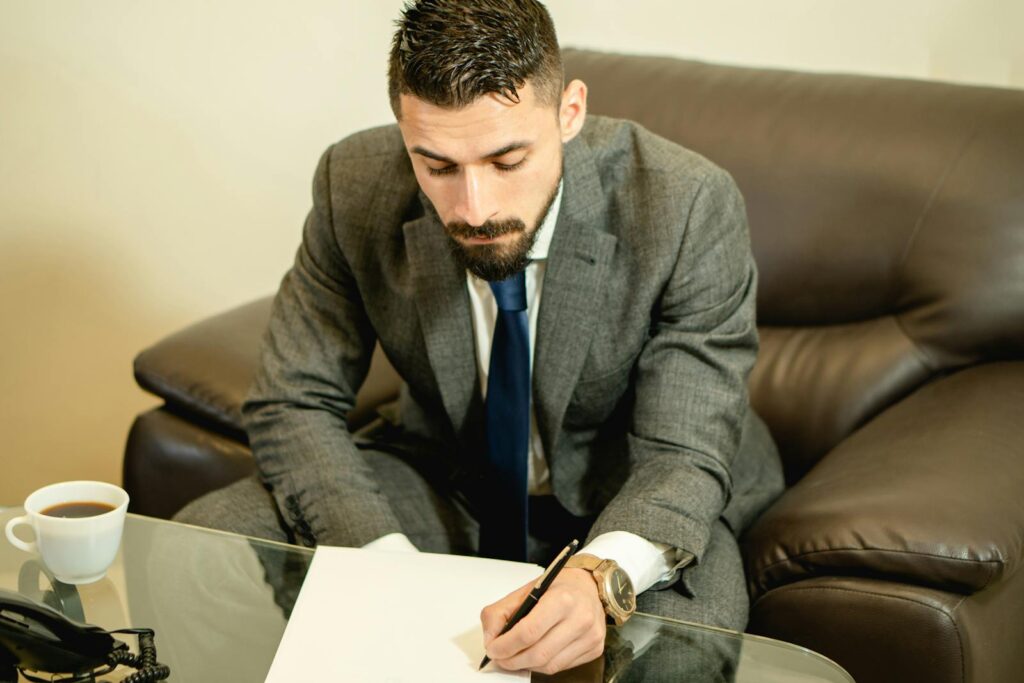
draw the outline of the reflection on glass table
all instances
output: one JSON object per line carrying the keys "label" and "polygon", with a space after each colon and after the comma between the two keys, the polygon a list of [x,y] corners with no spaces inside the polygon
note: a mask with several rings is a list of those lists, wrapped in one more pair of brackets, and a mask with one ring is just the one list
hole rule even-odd
{"label": "reflection on glass table", "polygon": [[[313,556],[311,550],[129,514],[119,555],[104,580],[77,588],[54,581],[38,559],[3,542],[0,551],[0,588],[15,591],[58,609],[70,617],[110,629],[145,627],[154,628],[160,661],[171,666],[171,680],[191,683],[264,681]],[[623,681],[709,683],[851,683],[853,679],[834,663],[808,650],[774,640],[637,613],[623,627],[609,629],[604,658],[553,677],[534,675],[536,681]],[[346,628],[358,628],[358,621],[339,608],[338,633],[341,639]],[[0,509],[0,526],[21,513],[21,508]],[[113,682],[131,672],[110,675]]]}

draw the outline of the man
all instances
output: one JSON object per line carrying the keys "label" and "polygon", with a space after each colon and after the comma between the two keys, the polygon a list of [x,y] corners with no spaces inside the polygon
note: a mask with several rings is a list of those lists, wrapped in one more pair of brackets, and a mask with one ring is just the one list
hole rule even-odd
{"label": "man", "polygon": [[[389,91],[397,125],[366,131],[336,143],[321,158],[314,181],[314,203],[294,266],[281,285],[264,342],[262,368],[243,411],[260,474],[191,504],[178,519],[301,543],[469,553],[546,563],[574,536],[586,540],[582,550],[528,617],[504,636],[496,635],[529,589],[524,586],[481,612],[487,654],[499,667],[552,673],[595,659],[604,649],[606,617],[628,619],[634,590],[640,610],[742,630],[747,620],[747,597],[736,537],[782,490],[781,468],[768,432],[747,405],[746,379],[758,349],[754,310],[756,282],[742,199],[730,177],[711,163],[628,122],[586,116],[586,84],[565,81],[554,28],[544,7],[534,0],[420,0],[406,7],[395,35],[389,63]],[[377,341],[404,381],[397,412],[371,432],[353,437],[344,425]]]}

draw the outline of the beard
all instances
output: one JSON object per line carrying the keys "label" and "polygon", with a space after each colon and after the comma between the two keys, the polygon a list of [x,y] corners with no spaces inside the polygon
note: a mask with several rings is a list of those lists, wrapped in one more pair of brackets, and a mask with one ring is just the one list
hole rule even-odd
{"label": "beard", "polygon": [[[557,196],[561,180],[560,175],[532,228],[528,231],[522,218],[514,217],[493,221],[489,220],[478,226],[471,226],[466,222],[456,221],[445,224],[450,250],[460,265],[477,277],[487,281],[502,281],[525,269],[529,262],[529,254],[536,240],[540,227],[546,219]],[[514,235],[506,244],[464,244],[457,239],[482,238],[491,239],[506,235]]]}

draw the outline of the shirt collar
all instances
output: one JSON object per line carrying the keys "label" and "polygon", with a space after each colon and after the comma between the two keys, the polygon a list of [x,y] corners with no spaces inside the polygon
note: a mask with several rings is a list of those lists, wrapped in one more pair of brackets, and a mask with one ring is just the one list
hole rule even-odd
{"label": "shirt collar", "polygon": [[548,257],[548,253],[554,230],[556,224],[562,197],[563,183],[560,179],[557,192],[554,200],[542,224],[538,229],[537,235],[529,255],[530,261],[544,260]]}

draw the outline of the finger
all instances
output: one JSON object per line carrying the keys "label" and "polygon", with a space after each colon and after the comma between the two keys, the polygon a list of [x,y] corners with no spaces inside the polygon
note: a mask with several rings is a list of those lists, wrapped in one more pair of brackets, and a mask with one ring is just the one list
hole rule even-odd
{"label": "finger", "polygon": [[580,654],[574,658],[572,656],[572,648],[568,648],[557,656],[546,666],[538,670],[540,673],[553,674],[585,664],[594,660],[603,655],[604,651],[605,639],[601,638],[597,644]]}
{"label": "finger", "polygon": [[567,591],[549,591],[540,600],[531,612],[508,632],[497,637],[485,645],[488,655],[495,660],[508,658],[532,646],[539,641],[553,628],[572,614],[577,606],[575,597]]}
{"label": "finger", "polygon": [[[532,646],[508,658],[495,658],[495,662],[503,668],[511,670],[529,669],[545,673],[553,673],[572,666],[578,661],[590,661],[585,656],[603,651],[604,637],[604,623],[596,624],[584,614],[573,618],[561,621]],[[598,656],[594,654],[590,659]]]}
{"label": "finger", "polygon": [[497,601],[483,608],[480,615],[485,647],[501,632],[507,622],[526,598],[536,582],[530,582]]}

